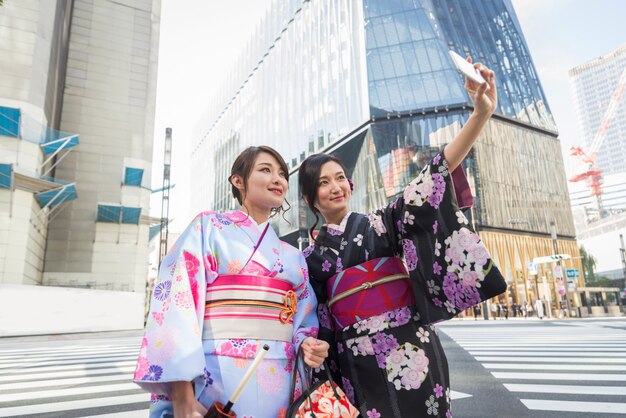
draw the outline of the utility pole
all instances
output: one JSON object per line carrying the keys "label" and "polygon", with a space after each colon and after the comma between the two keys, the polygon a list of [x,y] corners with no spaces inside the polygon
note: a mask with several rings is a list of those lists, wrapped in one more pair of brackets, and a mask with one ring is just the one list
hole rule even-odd
{"label": "utility pole", "polygon": [[160,237],[159,262],[159,269],[163,259],[167,253],[168,228],[169,212],[170,173],[172,145],[172,128],[166,128],[166,132],[164,148],[164,163],[163,184],[162,207],[161,214]]}
{"label": "utility pole", "polygon": [[[553,250],[556,257],[559,253],[558,250],[558,245],[556,225],[554,220],[550,221],[550,226],[551,236],[553,244]],[[565,296],[567,312],[567,317],[569,317],[571,312],[570,309],[569,295],[568,288],[568,284],[565,278],[561,277],[560,279],[563,280],[565,288]],[[562,276],[563,276],[562,272],[563,270],[561,266],[561,261],[557,256],[556,264],[558,266]],[[555,287],[556,283],[557,277],[555,277]]]}
{"label": "utility pole", "polygon": [[[624,247],[624,236],[621,234],[619,234],[619,241],[621,245],[619,249],[620,254],[622,257],[622,273],[624,276],[624,287],[626,287],[626,247]],[[619,297],[618,300],[620,299]]]}

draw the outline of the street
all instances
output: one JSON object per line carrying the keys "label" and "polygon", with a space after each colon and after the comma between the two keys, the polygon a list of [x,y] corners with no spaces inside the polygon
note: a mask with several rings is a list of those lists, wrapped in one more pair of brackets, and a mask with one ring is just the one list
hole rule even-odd
{"label": "street", "polygon": [[[476,321],[466,319],[450,321],[437,326],[450,363],[453,404],[453,417],[458,418],[483,417],[517,417],[574,418],[592,416],[625,417],[626,411],[626,319],[540,321],[535,319],[521,320]],[[11,338],[0,339],[0,416],[75,417],[108,416],[122,418],[147,416],[149,396],[130,381],[141,339],[141,331],[128,332]]]}
{"label": "street", "polygon": [[447,322],[438,326],[451,369],[451,385],[454,390],[471,395],[453,402],[453,417],[458,418],[483,417],[532,417],[551,418],[562,417],[573,418],[593,416],[610,417],[626,417],[626,319],[552,321],[522,320],[475,321],[466,319]]}
{"label": "street", "polygon": [[129,417],[146,416],[149,406],[149,395],[138,388],[131,380],[140,345],[142,332],[129,332],[65,335],[60,336],[12,338],[0,339],[0,417],[17,416],[56,417],[78,417],[101,416]]}

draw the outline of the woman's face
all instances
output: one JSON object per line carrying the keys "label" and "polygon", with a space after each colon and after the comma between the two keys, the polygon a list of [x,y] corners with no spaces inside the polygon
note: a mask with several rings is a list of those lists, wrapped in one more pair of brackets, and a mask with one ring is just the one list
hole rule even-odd
{"label": "woman's face", "polygon": [[348,212],[348,207],[351,194],[350,185],[342,167],[337,163],[332,160],[322,165],[318,182],[317,197],[315,206],[327,220],[335,218],[339,215],[341,216]]}
{"label": "woman's face", "polygon": [[262,152],[257,155],[254,164],[247,180],[247,190],[244,191],[244,205],[249,208],[254,207],[261,209],[270,209],[282,206],[284,200],[288,189],[288,182],[286,179],[286,174],[281,167],[278,161],[270,154]]}

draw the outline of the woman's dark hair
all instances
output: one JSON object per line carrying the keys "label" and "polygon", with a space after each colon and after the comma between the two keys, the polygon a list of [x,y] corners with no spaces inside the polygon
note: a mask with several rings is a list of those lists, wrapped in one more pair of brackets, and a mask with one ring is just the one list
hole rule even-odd
{"label": "woman's dark hair", "polygon": [[313,239],[313,232],[319,221],[318,210],[315,206],[317,198],[317,194],[319,187],[319,180],[322,166],[330,161],[337,163],[347,175],[347,171],[342,161],[334,155],[328,154],[320,153],[311,155],[302,162],[300,166],[298,175],[299,191],[313,213],[316,219],[314,224],[309,230],[311,238]]}
{"label": "woman's dark hair", "polygon": [[[242,194],[240,190],[236,188],[232,181],[232,177],[236,175],[240,176],[243,180],[244,187],[244,191],[247,190],[248,184],[248,179],[253,168],[258,155],[262,153],[266,153],[274,157],[280,165],[280,169],[284,172],[285,178],[288,182],[289,178],[289,174],[288,167],[282,156],[275,150],[268,146],[250,146],[242,151],[235,160],[231,168],[231,173],[229,177],[229,181],[231,184],[231,190],[233,195],[241,206],[245,198]],[[272,216],[277,213],[291,209],[289,204],[286,200],[287,208],[285,209],[281,207],[277,208],[273,211]]]}

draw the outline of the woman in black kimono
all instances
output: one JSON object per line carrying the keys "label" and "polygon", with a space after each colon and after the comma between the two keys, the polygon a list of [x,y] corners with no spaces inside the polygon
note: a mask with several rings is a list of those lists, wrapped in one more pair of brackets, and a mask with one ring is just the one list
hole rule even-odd
{"label": "woman in black kimono", "polygon": [[497,95],[493,72],[480,64],[475,64],[487,82],[482,85],[466,79],[466,86],[474,104],[474,112],[457,137],[438,154],[405,189],[402,196],[385,207],[368,215],[350,212],[348,207],[352,185],[340,160],[333,156],[324,154],[312,155],[302,163],[299,173],[299,186],[303,197],[315,215],[321,214],[328,224],[322,226],[313,244],[305,250],[310,278],[319,302],[320,336],[331,343],[332,350],[330,366],[338,381],[365,418],[410,418],[426,416],[451,417],[449,376],[446,358],[432,324],[452,317],[458,313],[504,291],[507,285],[478,236],[471,229],[457,202],[452,177],[465,179],[461,168],[453,177],[452,172],[460,165],[496,107]]}

